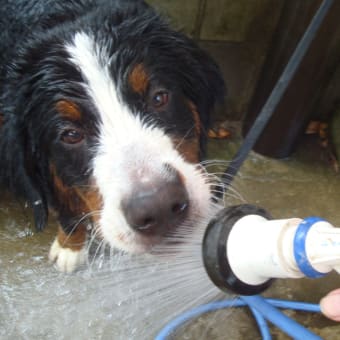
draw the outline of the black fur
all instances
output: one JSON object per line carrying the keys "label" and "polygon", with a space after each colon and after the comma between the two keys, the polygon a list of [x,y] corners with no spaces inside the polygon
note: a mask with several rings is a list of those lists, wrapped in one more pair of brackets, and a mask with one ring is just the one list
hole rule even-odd
{"label": "black fur", "polygon": [[[58,199],[51,186],[49,175],[48,162],[52,158],[57,166],[64,182],[69,186],[85,184],[88,177],[87,165],[91,155],[91,145],[96,143],[95,137],[89,138],[86,145],[74,156],[71,150],[61,150],[57,142],[56,125],[61,124],[56,117],[54,105],[60,99],[67,98],[77,102],[88,119],[84,124],[86,129],[94,132],[96,128],[93,117],[93,110],[84,90],[79,84],[82,80],[82,76],[69,61],[63,46],[72,40],[76,32],[83,31],[93,36],[100,47],[108,50],[112,55],[111,72],[116,81],[125,100],[133,108],[148,115],[166,126],[170,133],[182,135],[188,130],[188,124],[181,118],[181,114],[165,117],[156,112],[148,112],[147,103],[130,91],[127,81],[131,66],[143,62],[153,78],[174,89],[178,96],[182,94],[196,105],[203,125],[208,126],[209,114],[215,102],[224,96],[224,86],[217,66],[210,57],[185,36],[172,30],[164,20],[142,1],[122,0],[66,0],[62,1],[48,0],[9,0],[1,2],[0,13],[0,110],[3,120],[0,132],[0,177],[2,184],[28,201],[33,209],[37,228],[42,230],[46,223],[49,205],[59,212],[59,219],[65,230],[70,229],[74,218]],[[204,144],[204,135],[200,143]],[[181,111],[175,108],[173,112]]]}

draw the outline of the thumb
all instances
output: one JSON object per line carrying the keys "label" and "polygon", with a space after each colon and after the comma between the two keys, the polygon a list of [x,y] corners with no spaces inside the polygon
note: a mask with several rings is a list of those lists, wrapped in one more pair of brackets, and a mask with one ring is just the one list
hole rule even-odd
{"label": "thumb", "polygon": [[339,321],[340,323],[340,289],[336,289],[321,299],[320,304],[321,312],[327,317],[335,321]]}

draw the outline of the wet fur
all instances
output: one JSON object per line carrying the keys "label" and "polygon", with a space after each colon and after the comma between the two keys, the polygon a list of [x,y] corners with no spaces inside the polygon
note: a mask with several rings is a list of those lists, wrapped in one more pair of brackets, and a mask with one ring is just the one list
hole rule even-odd
{"label": "wet fur", "polygon": [[[209,122],[209,114],[215,103],[223,97],[224,87],[219,69],[212,59],[193,42],[182,34],[176,32],[151,8],[142,1],[76,0],[78,1],[20,0],[16,1],[3,1],[0,10],[0,96],[0,178],[3,186],[26,200],[33,210],[37,229],[42,230],[46,225],[50,208],[56,211],[60,225],[59,240],[74,236],[80,227],[85,229],[88,224],[98,224],[92,213],[103,205],[93,181],[93,168],[92,163],[96,156],[95,150],[99,142],[98,109],[84,87],[84,76],[70,56],[71,46],[76,46],[75,37],[80,32],[90,37],[103,52],[99,51],[98,56],[104,55],[110,58],[109,72],[120,99],[132,114],[138,111],[138,117],[147,125],[152,125],[168,135],[188,163],[199,160],[203,154],[206,136],[205,131]],[[63,114],[81,113],[81,129],[86,132],[86,141],[75,151],[73,147],[60,144],[59,130],[65,129],[65,121],[60,118],[61,110]],[[173,101],[161,112],[150,107],[147,84],[143,83],[143,72],[138,69],[140,64],[147,71],[147,82],[172,88]],[[79,249],[73,245],[72,249],[76,251],[82,248],[84,240],[82,235],[79,239]],[[141,71],[131,79],[134,70]],[[60,103],[64,103],[65,110],[60,108]]]}

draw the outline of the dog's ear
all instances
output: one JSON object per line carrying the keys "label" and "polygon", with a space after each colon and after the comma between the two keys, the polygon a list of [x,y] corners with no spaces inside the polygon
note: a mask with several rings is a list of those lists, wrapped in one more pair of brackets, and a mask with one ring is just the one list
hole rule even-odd
{"label": "dog's ear", "polygon": [[[21,188],[23,196],[26,199],[33,211],[34,220],[36,229],[40,231],[44,229],[47,223],[48,215],[48,210],[47,201],[43,191],[37,180],[32,173],[30,174],[28,173],[24,162],[18,166],[17,171],[17,177],[19,177],[21,182]],[[22,155],[19,156],[22,157]]]}
{"label": "dog's ear", "polygon": [[[42,193],[37,190],[34,186],[34,184],[31,179],[27,175],[24,171],[22,174],[23,175],[22,179],[23,185],[23,194],[25,199],[27,200],[33,211],[34,220],[36,229],[40,231],[44,229],[47,223],[48,215],[48,209],[46,200]],[[22,168],[21,166],[21,170],[25,170]]]}
{"label": "dog's ear", "polygon": [[18,121],[17,117],[9,114],[4,116],[3,124],[0,128],[0,153],[1,157],[0,166],[1,166],[0,173],[1,182],[12,192],[26,200],[32,209],[34,217],[36,229],[43,230],[47,222],[48,214],[48,209],[47,202],[38,173],[34,166],[34,157],[29,154],[30,144],[25,134],[25,130]]}
{"label": "dog's ear", "polygon": [[[181,80],[179,85],[185,95],[196,107],[200,115],[201,121],[205,127],[209,124],[209,115],[217,103],[223,103],[225,97],[226,91],[224,80],[220,68],[210,55],[191,39],[187,37],[183,34],[172,30],[163,24],[159,24],[161,28],[169,31],[155,34],[155,41],[150,43],[150,48],[161,66],[160,73],[165,70],[166,74],[170,77]],[[157,66],[153,65],[152,68],[157,70]],[[163,36],[160,41],[159,36]],[[155,49],[156,53],[152,50]]]}
{"label": "dog's ear", "polygon": [[206,150],[207,132],[211,122],[211,114],[217,104],[222,105],[226,94],[226,89],[224,80],[220,68],[210,55],[203,50],[194,42],[189,40],[183,47],[189,58],[182,58],[186,63],[185,68],[182,69],[183,75],[186,78],[184,91],[196,108],[200,118],[201,129],[200,138],[200,159],[205,158],[206,154]]}
{"label": "dog's ear", "polygon": [[173,59],[177,62],[173,67],[172,73],[178,72],[176,78],[181,79],[182,90],[185,95],[194,105],[199,115],[202,132],[200,135],[200,144],[201,156],[203,159],[206,152],[206,145],[207,131],[209,127],[211,114],[217,104],[223,104],[226,93],[225,83],[220,69],[218,65],[211,56],[193,41],[180,33],[175,33],[175,37],[172,48],[178,56]]}
{"label": "dog's ear", "polygon": [[213,110],[217,104],[223,104],[226,93],[225,83],[220,68],[210,55],[200,48],[196,43],[191,41],[192,42],[186,44],[187,51],[191,56],[191,58],[187,60],[186,70],[187,68],[188,85],[185,90],[191,98],[200,113],[201,119],[204,126],[207,126],[209,121],[209,115]]}

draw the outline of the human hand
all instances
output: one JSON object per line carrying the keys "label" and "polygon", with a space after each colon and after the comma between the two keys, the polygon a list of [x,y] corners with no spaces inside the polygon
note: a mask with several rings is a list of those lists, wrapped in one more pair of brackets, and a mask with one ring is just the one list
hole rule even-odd
{"label": "human hand", "polygon": [[336,321],[340,322],[340,289],[338,289],[331,291],[331,292],[321,299],[320,304],[321,312],[327,317],[335,321]]}

